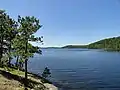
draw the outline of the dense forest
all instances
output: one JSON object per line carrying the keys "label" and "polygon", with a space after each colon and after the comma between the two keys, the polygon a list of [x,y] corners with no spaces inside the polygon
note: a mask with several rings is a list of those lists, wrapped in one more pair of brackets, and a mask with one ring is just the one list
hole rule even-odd
{"label": "dense forest", "polygon": [[109,38],[105,39],[92,43],[88,45],[69,45],[62,47],[65,48],[83,48],[96,49],[103,49],[109,51],[120,51],[120,37],[112,37],[114,38]]}
{"label": "dense forest", "polygon": [[96,42],[94,43],[89,44],[88,47],[88,48],[97,49],[103,49],[113,51],[120,51],[120,37],[114,37],[112,38],[104,39]]}

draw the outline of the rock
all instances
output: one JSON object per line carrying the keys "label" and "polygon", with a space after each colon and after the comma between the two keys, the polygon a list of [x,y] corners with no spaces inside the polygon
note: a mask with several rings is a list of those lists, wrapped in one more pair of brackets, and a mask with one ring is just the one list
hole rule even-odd
{"label": "rock", "polygon": [[59,89],[55,86],[51,84],[47,83],[44,84],[44,85],[47,89],[48,90],[57,90]]}

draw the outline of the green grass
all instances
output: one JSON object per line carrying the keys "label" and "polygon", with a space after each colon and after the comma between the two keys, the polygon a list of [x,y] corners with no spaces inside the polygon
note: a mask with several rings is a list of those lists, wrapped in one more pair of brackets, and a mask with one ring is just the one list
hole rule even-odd
{"label": "green grass", "polygon": [[[23,79],[22,79],[23,77],[24,79],[25,72],[12,68],[6,67],[2,68],[0,68],[0,87],[3,86],[5,87],[0,88],[0,90],[16,90],[15,88],[19,88],[17,90],[24,90],[24,84],[22,82],[25,80]],[[42,78],[35,76],[31,73],[32,74],[28,73],[28,84],[29,90],[31,90],[29,89],[33,87],[34,88],[39,86],[43,88],[45,88],[45,87],[42,82]],[[12,78],[14,78],[12,79],[6,78],[6,76]],[[9,74],[8,75],[5,73],[3,72],[8,72]],[[16,76],[18,79],[14,79]],[[4,85],[5,82],[6,85]],[[6,88],[8,89],[3,89]],[[42,90],[44,89],[39,89]],[[19,78],[21,78],[20,80]]]}
{"label": "green grass", "polygon": [[22,71],[11,68],[7,67],[3,67],[5,68],[0,68],[0,70],[6,71],[11,73],[12,74],[20,76],[23,76],[24,74],[24,72]]}

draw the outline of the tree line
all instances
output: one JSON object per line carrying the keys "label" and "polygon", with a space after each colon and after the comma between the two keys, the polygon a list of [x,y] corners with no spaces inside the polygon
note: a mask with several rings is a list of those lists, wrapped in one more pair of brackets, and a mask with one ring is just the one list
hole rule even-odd
{"label": "tree line", "polygon": [[88,47],[88,48],[97,49],[103,49],[109,51],[120,51],[120,37],[114,37],[112,38],[104,39],[94,43],[89,44]]}
{"label": "tree line", "polygon": [[[38,53],[41,54],[41,50],[37,47],[33,46],[30,42],[36,42],[40,43],[44,42],[42,40],[43,37],[35,37],[34,34],[35,33],[43,26],[40,24],[39,20],[33,16],[31,16],[21,17],[19,14],[17,21],[10,17],[4,10],[0,10],[0,67],[12,67],[13,65],[18,69],[22,69],[24,64],[25,66],[25,78],[26,84],[25,82],[25,87],[27,87],[27,63],[29,58],[32,57],[33,57],[34,53]],[[15,64],[11,64],[11,62],[13,59],[14,57],[16,62]]]}
{"label": "tree line", "polygon": [[98,41],[87,45],[68,45],[61,48],[82,48],[95,49],[103,49],[109,51],[120,51],[120,37],[112,37],[114,38],[109,38]]}

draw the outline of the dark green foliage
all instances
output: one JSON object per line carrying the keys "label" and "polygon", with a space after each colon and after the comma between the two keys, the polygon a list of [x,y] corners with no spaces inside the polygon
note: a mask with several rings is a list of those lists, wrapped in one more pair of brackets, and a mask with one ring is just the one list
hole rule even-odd
{"label": "dark green foliage", "polygon": [[114,37],[112,38],[104,39],[90,44],[88,45],[68,45],[61,48],[82,48],[95,49],[103,49],[109,51],[120,51],[120,37]]}
{"label": "dark green foliage", "polygon": [[113,51],[120,51],[120,37],[112,37],[114,38],[110,38],[102,40],[99,41],[88,45],[88,48],[95,49],[101,49]]}
{"label": "dark green foliage", "polygon": [[68,45],[61,48],[82,48],[95,49],[103,49],[109,51],[120,51],[120,37],[114,37],[112,38],[104,39],[90,44],[88,45]]}
{"label": "dark green foliage", "polygon": [[4,10],[0,10],[0,59],[0,63],[3,63],[1,60],[3,58],[3,54],[5,57],[6,53],[8,56],[8,62],[5,63],[11,64],[10,63],[10,62],[12,58],[10,54],[12,41],[15,37],[15,36],[17,33],[17,22],[13,20],[13,19],[9,17],[10,16],[6,14]]}
{"label": "dark green foliage", "polygon": [[43,72],[42,75],[43,78],[46,78],[50,76],[51,74],[50,69],[46,67]]}
{"label": "dark green foliage", "polygon": [[29,43],[29,41],[38,42],[42,43],[40,42],[42,42],[41,37],[36,37],[32,34],[35,34],[39,29],[40,27],[41,29],[41,25],[39,25],[39,20],[37,20],[34,16],[30,17],[29,16],[23,17],[18,16],[19,30],[18,28],[19,32],[19,37],[20,35],[18,42],[20,42],[19,45],[20,43],[20,47],[19,47],[15,50],[19,49],[19,52],[22,52],[18,55],[20,55],[22,59],[25,63],[25,82],[26,80],[25,85],[25,90],[28,90],[26,89],[27,87],[27,82],[28,84],[27,79],[27,62],[29,58],[30,56],[31,58],[34,54],[34,53],[38,52],[38,51],[37,47],[31,46],[33,45]]}
{"label": "dark green foliage", "polygon": [[[10,16],[6,14],[4,10],[0,10],[0,66],[5,66],[3,65],[11,67],[11,63],[10,63],[13,57],[17,57],[16,62],[16,67],[18,68],[22,68],[24,63],[25,63],[25,76],[26,82],[25,84],[27,84],[27,62],[29,58],[29,57],[33,57],[34,53],[38,53],[41,54],[41,50],[37,47],[33,46],[30,42],[37,42],[41,43],[43,42],[42,39],[44,37],[35,37],[34,35],[39,29],[40,27],[41,29],[41,25],[39,25],[39,20],[34,17],[35,16],[29,17],[31,16],[22,17],[18,16],[18,20],[17,22],[13,19],[9,17]],[[24,85],[26,86],[28,85]]]}

